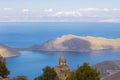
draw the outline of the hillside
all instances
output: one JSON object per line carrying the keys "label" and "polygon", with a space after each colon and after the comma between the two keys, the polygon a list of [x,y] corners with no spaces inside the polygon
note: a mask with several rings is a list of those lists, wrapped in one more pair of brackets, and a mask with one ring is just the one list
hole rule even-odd
{"label": "hillside", "polygon": [[35,50],[50,51],[66,51],[81,52],[88,52],[96,50],[119,50],[120,48],[120,39],[109,39],[100,37],[96,37],[88,36],[84,37],[72,35],[71,34],[69,35],[65,35],[61,37],[51,40],[48,41],[42,44],[34,45],[31,47],[27,49],[31,50]]}
{"label": "hillside", "polygon": [[108,76],[102,80],[120,80],[120,71],[112,75]]}
{"label": "hillside", "polygon": [[120,60],[116,60],[112,61],[106,61],[99,63],[95,65],[94,64],[94,68],[95,68],[100,72],[100,76],[102,80],[120,80]]}
{"label": "hillside", "polygon": [[10,57],[20,55],[20,53],[16,50],[5,45],[1,44],[0,45],[0,55],[4,57]]}

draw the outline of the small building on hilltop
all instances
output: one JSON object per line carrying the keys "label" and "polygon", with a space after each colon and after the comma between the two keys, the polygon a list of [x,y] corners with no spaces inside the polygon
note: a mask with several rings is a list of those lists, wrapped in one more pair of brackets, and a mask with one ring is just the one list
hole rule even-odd
{"label": "small building on hilltop", "polygon": [[59,64],[54,68],[60,80],[66,80],[66,79],[70,74],[70,69],[66,64],[66,59],[64,57],[60,57],[59,62]]}

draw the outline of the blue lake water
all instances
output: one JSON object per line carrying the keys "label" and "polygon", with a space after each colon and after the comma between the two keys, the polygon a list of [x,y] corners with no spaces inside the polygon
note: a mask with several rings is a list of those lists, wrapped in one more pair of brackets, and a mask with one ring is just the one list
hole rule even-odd
{"label": "blue lake water", "polygon": [[[15,48],[28,47],[35,44],[41,44],[46,41],[52,39],[59,37],[66,34],[72,34],[80,36],[93,36],[97,37],[116,38],[120,38],[120,23],[0,23],[0,43],[2,43]],[[119,60],[120,58],[120,52],[118,51],[97,51],[89,53],[85,53],[63,52],[46,52],[28,51],[21,51],[21,55],[16,57],[8,58],[7,61],[7,65],[12,74],[8,75],[11,77],[22,75],[23,75],[27,76],[29,80],[31,80],[42,73],[42,68],[48,65],[53,67],[57,65],[60,56],[64,56],[67,60],[67,63],[69,67],[73,70],[77,68],[78,65],[80,65],[85,62],[89,62],[91,66],[99,62],[107,60]]]}

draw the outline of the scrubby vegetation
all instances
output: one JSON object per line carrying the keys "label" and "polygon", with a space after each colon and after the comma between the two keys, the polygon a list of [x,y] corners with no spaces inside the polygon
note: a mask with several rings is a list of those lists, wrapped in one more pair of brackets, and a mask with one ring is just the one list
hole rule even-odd
{"label": "scrubby vegetation", "polygon": [[5,62],[1,61],[0,62],[0,77],[5,78],[10,74],[10,71],[7,69],[6,64]]}
{"label": "scrubby vegetation", "polygon": [[55,69],[48,66],[47,65],[44,69],[43,67],[43,74],[42,75],[35,78],[34,80],[59,80],[55,71],[53,70]]}
{"label": "scrubby vegetation", "polygon": [[83,65],[78,67],[77,70],[71,72],[71,75],[66,79],[69,80],[100,80],[99,76],[99,72],[98,72],[93,68],[91,66],[90,67],[88,63],[84,63]]}

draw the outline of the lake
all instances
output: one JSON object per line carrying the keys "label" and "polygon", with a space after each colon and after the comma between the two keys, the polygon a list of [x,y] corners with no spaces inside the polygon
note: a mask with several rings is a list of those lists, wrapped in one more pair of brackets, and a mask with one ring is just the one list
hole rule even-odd
{"label": "lake", "polygon": [[[33,23],[27,22],[16,23],[18,22],[14,23],[0,23],[0,43],[2,43],[14,48],[22,48],[29,47],[35,44],[41,44],[46,41],[52,39],[59,37],[66,34],[71,34],[81,36],[93,36],[97,37],[116,38],[120,38],[120,23],[67,23],[69,22],[63,23],[39,23],[31,22]],[[21,55],[19,56],[8,58],[7,59],[7,65],[11,73],[9,76],[10,77],[18,76],[23,75],[27,76],[29,80],[33,80],[36,77],[42,73],[42,68],[48,65],[52,67],[58,65],[59,58],[60,56],[64,56],[67,60],[67,63],[68,65],[71,69],[72,70],[76,69],[78,65],[82,65],[85,62],[89,62],[90,65],[93,65],[99,62],[107,60],[119,60],[120,58],[120,52],[118,51],[112,51],[108,50],[110,51],[96,51],[89,53],[84,53],[66,52],[48,52],[30,51],[21,51]]]}

